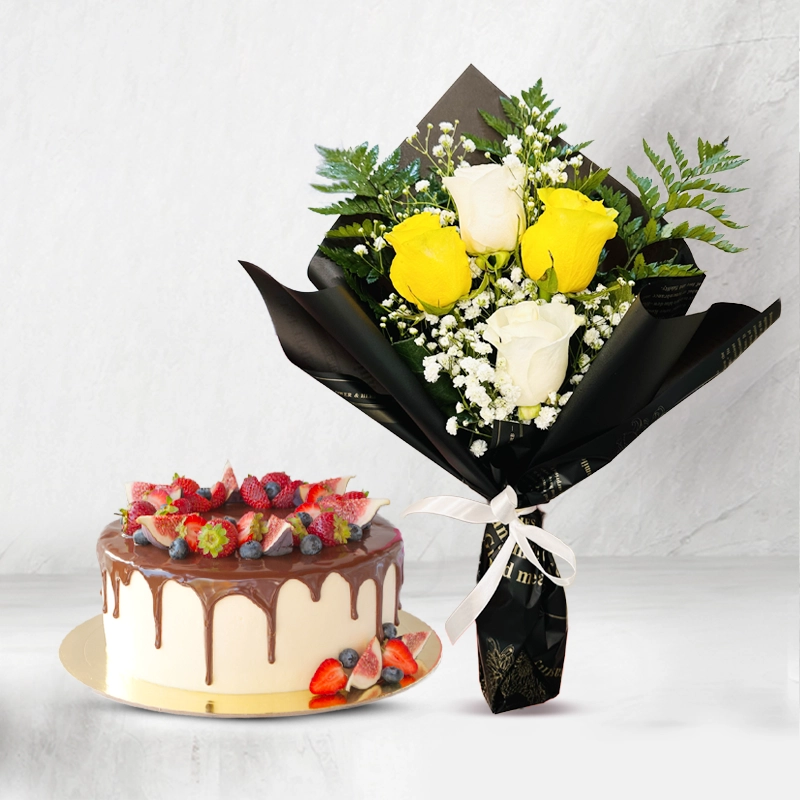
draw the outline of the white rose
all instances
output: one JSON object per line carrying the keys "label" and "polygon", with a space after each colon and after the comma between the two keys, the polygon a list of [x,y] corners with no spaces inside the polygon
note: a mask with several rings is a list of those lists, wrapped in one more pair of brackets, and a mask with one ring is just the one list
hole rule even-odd
{"label": "white rose", "polygon": [[443,183],[455,201],[458,211],[460,232],[468,253],[478,255],[501,251],[512,251],[526,227],[522,194],[526,171],[524,165],[510,166],[493,164],[457,168],[453,176],[443,178]]}
{"label": "white rose", "polygon": [[514,385],[521,389],[517,406],[532,406],[544,402],[550,393],[558,390],[564,380],[568,365],[568,350],[570,338],[579,326],[579,318],[571,304],[551,303],[539,305],[534,301],[526,301],[516,305],[503,307],[489,317],[483,338],[490,342],[507,362],[507,369]]}

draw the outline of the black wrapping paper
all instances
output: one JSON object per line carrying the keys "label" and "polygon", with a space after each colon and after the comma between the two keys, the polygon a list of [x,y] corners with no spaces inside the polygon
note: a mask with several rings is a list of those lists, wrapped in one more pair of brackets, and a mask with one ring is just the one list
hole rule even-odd
{"label": "black wrapping paper", "polygon": [[[780,316],[780,300],[761,313],[744,305],[720,303],[699,314],[686,315],[702,281],[702,275],[644,281],[636,287],[639,294],[551,429],[544,432],[531,425],[496,423],[491,447],[480,461],[470,454],[465,437],[446,434],[444,416],[428,394],[423,379],[410,370],[346,286],[340,268],[317,252],[307,270],[317,292],[299,292],[288,289],[254,264],[241,262],[265,300],[283,350],[295,365],[365,413],[488,500],[509,484],[517,492],[519,507],[542,505],[606,465],[654,422],[736,360]],[[491,710],[496,713],[547,701],[559,693],[566,649],[567,611],[565,591],[551,582],[515,548],[494,596],[476,621],[481,687]],[[476,109],[498,112],[500,91],[470,66],[419,124],[421,131],[428,122],[459,119],[462,129],[475,135],[492,136]],[[479,560],[478,579],[485,573],[509,532],[501,523],[486,526]],[[552,554],[534,548],[544,568],[553,575],[559,574]],[[611,178],[606,182],[626,192],[635,210],[639,199]],[[687,245],[679,243],[683,261],[694,263]],[[527,521],[540,526],[543,514],[538,510]],[[413,155],[404,144],[403,156],[407,161]]]}

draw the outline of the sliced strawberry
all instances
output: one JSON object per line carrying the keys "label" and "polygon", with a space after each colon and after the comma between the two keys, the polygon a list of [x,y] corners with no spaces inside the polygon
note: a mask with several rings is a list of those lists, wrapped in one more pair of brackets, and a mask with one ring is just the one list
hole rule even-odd
{"label": "sliced strawberry", "polygon": [[211,500],[210,500],[212,509],[218,508],[224,504],[227,497],[227,491],[225,485],[221,482],[216,482],[211,488]]}
{"label": "sliced strawberry", "polygon": [[185,516],[178,525],[177,530],[179,536],[185,539],[189,548],[193,552],[197,552],[198,548],[198,536],[200,531],[205,526],[207,521],[197,513],[192,513]]}
{"label": "sliced strawberry", "polygon": [[323,545],[329,547],[346,543],[350,537],[350,530],[347,522],[332,512],[326,512],[319,515],[307,529],[309,533],[316,534],[322,541]]}
{"label": "sliced strawberry", "polygon": [[307,502],[318,502],[321,497],[332,494],[330,487],[324,483],[319,483],[312,485],[308,491],[306,499]]}
{"label": "sliced strawberry", "polygon": [[322,512],[320,508],[317,504],[306,502],[296,508],[295,512],[286,518],[292,527],[293,531],[293,542],[294,546],[299,546],[301,540],[308,532],[300,516],[301,513],[308,514],[312,521],[318,517]]}
{"label": "sliced strawberry", "polygon": [[204,556],[211,558],[222,558],[232,555],[238,547],[238,530],[229,520],[218,518],[213,518],[198,532],[198,551],[202,552]]}
{"label": "sliced strawberry", "polygon": [[183,496],[172,501],[171,506],[175,508],[179,513],[186,514],[190,513],[194,511],[194,503],[188,498]]}
{"label": "sliced strawberry", "polygon": [[242,483],[240,491],[244,502],[251,507],[258,509],[267,509],[271,507],[271,503],[261,483],[256,477],[249,475]]}
{"label": "sliced strawberry", "polygon": [[156,510],[152,504],[143,500],[138,500],[131,503],[127,509],[121,509],[122,523],[122,532],[128,535],[132,535],[141,527],[141,523],[137,521],[140,516],[147,516],[155,514]]}
{"label": "sliced strawberry", "polygon": [[239,486],[231,465],[229,461],[227,461],[224,468],[221,481],[225,487],[226,493],[225,500],[229,499],[233,492],[239,490]]}
{"label": "sliced strawberry", "polygon": [[290,508],[294,507],[294,495],[297,488],[301,485],[301,481],[297,480],[298,481],[290,481],[286,486],[282,488],[278,495],[272,501],[273,506],[277,508]]}
{"label": "sliced strawberry", "polygon": [[335,694],[344,689],[348,681],[348,677],[344,671],[341,663],[335,658],[328,658],[323,661],[317,669],[309,684],[309,689],[312,694],[326,696]]}
{"label": "sliced strawberry", "polygon": [[393,666],[399,668],[406,675],[415,675],[418,669],[418,665],[407,646],[399,639],[391,639],[387,641],[383,650],[383,666]]}
{"label": "sliced strawberry", "polygon": [[142,498],[153,505],[157,509],[168,504],[172,501],[173,497],[170,492],[170,487],[162,486],[155,486],[143,494]]}
{"label": "sliced strawberry", "polygon": [[251,511],[242,516],[237,523],[238,535],[238,545],[240,546],[248,541],[254,540],[260,543],[268,529],[268,523],[264,518],[264,514],[255,511]]}
{"label": "sliced strawberry", "polygon": [[197,482],[184,476],[180,476],[175,472],[170,489],[175,489],[177,488],[181,490],[181,496],[191,495],[197,492],[199,485]]}

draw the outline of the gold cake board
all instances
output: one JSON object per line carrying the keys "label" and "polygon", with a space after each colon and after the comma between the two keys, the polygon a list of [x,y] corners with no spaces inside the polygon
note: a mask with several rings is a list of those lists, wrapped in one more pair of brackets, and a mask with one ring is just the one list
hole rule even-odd
{"label": "gold cake board", "polygon": [[317,699],[307,690],[291,692],[234,695],[176,689],[132,678],[107,675],[105,638],[101,614],[79,625],[67,635],[60,646],[59,657],[66,670],[74,677],[104,697],[126,704],[150,710],[183,715],[232,718],[295,716],[357,707],[393,696],[416,686],[434,670],[441,658],[442,642],[430,626],[407,612],[399,610],[398,633],[430,631],[431,635],[417,658],[419,670],[413,678],[404,679],[404,685],[377,685],[365,690],[347,692],[346,704],[326,705],[329,701]]}

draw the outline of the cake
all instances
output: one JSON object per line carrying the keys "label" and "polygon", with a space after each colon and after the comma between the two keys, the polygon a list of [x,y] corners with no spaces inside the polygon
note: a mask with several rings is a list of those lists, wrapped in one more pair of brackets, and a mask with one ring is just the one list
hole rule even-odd
{"label": "cake", "polygon": [[[378,680],[380,674],[360,679],[378,646],[379,671],[384,665],[380,657],[398,623],[399,596],[403,577],[403,544],[400,532],[375,512],[389,501],[369,498],[362,492],[346,492],[347,478],[310,484],[292,480],[283,473],[270,473],[261,479],[248,477],[240,488],[229,465],[222,480],[206,491],[189,479],[176,476],[171,485],[131,484],[121,522],[110,523],[99,536],[97,551],[103,583],[103,612],[108,680],[132,678],[179,689],[226,694],[289,692],[308,689],[321,667],[343,652],[354,653],[362,665],[346,675],[346,688],[339,677],[325,685],[339,687],[319,694],[330,694]],[[411,646],[418,652],[425,639]]]}

